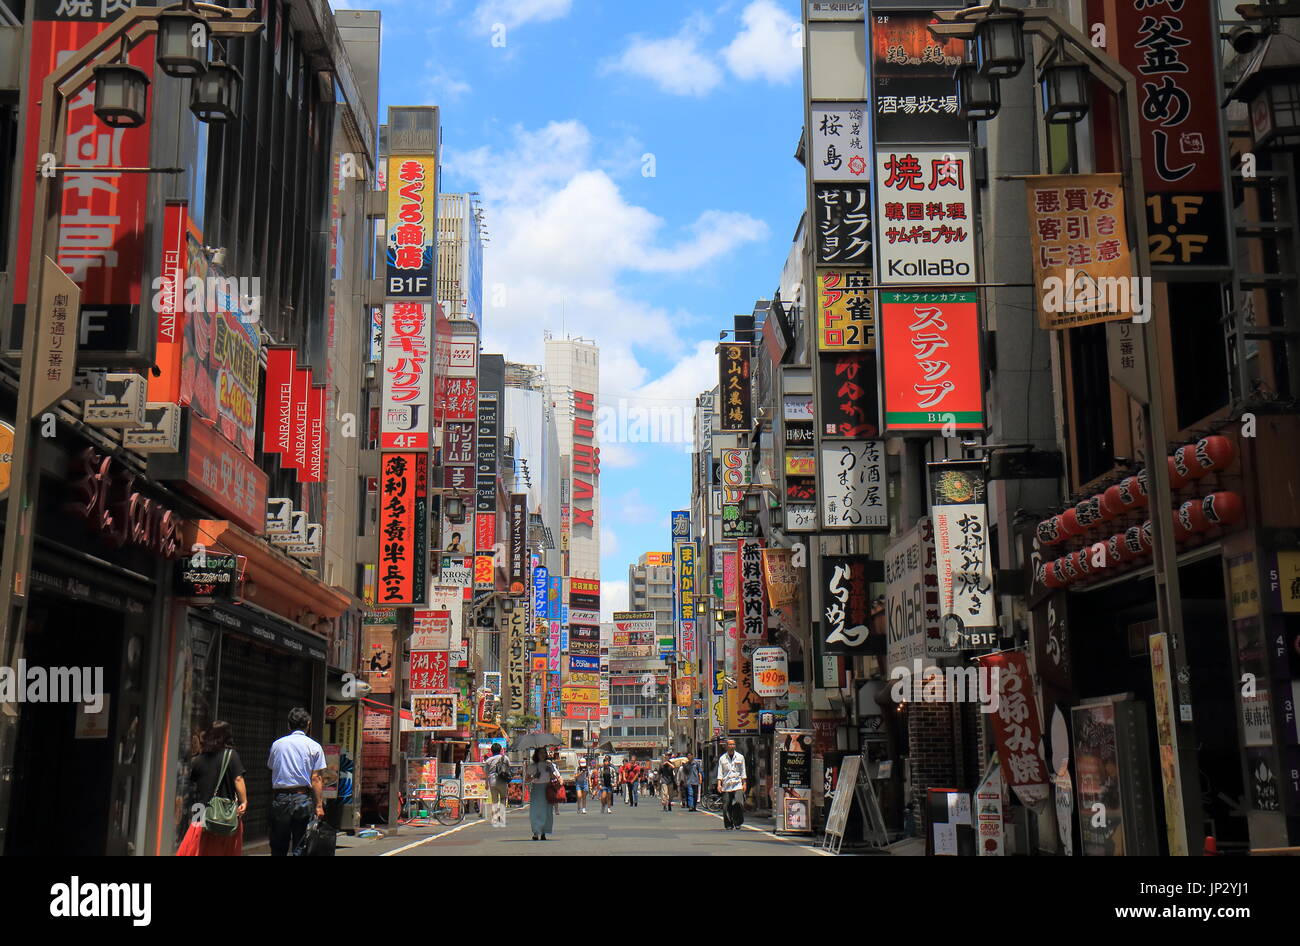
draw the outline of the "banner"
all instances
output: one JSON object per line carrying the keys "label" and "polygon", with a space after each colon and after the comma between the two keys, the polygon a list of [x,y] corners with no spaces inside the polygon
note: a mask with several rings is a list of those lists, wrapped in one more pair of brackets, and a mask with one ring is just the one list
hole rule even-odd
{"label": "banner", "polygon": [[1132,252],[1125,228],[1126,215],[1122,179],[1120,174],[1029,176],[1025,178],[1037,310],[1041,329],[1062,329],[1133,318],[1150,292],[1137,281]]}
{"label": "banner", "polygon": [[325,483],[327,469],[326,446],[327,424],[327,387],[323,384],[313,384],[310,389],[308,399],[306,448],[306,460],[303,468],[298,475],[299,481],[305,483]]}
{"label": "banner", "polygon": [[837,269],[819,269],[817,275],[818,351],[875,351],[876,345],[871,285],[873,285],[872,273],[868,270],[848,271]]}
{"label": "banner", "polygon": [[432,423],[431,380],[433,373],[433,308],[430,304],[411,302],[389,303],[384,306],[383,353],[380,430],[381,448],[417,449],[426,450],[430,447],[430,434]]}
{"label": "banner", "polygon": [[971,150],[955,145],[939,147],[884,147],[876,153],[877,169],[876,213],[878,240],[878,282],[882,285],[912,285],[923,286],[972,284],[977,281]]}
{"label": "banner", "polygon": [[431,298],[434,294],[434,245],[437,221],[437,157],[433,155],[393,155],[388,156],[387,175],[388,210],[387,217],[386,296],[406,298]]}
{"label": "banner", "polygon": [[724,432],[747,432],[752,428],[751,410],[750,346],[743,344],[724,344],[719,346],[720,374],[720,385],[722,397],[722,420],[720,430]]}
{"label": "banner", "polygon": [[821,573],[825,586],[823,594],[823,651],[827,653],[850,653],[866,644],[870,631],[871,596],[868,580],[868,557],[860,556],[823,556]]}
{"label": "banner", "polygon": [[759,713],[762,709],[763,701],[753,690],[752,665],[752,653],[759,646],[760,640],[735,640],[738,651],[737,665],[735,674],[736,686],[726,689],[727,729],[728,735],[748,735],[757,734],[759,730]]}
{"label": "banner", "polygon": [[877,357],[875,351],[844,351],[820,356],[820,376],[818,384],[818,419],[824,437],[854,439],[879,436],[879,398],[877,384]]}
{"label": "banner", "polygon": [[774,609],[783,609],[794,606],[799,595],[800,571],[793,566],[793,549],[763,548],[761,553],[769,606]]}
{"label": "banner", "polygon": [[976,292],[926,293],[881,293],[881,322],[885,429],[889,432],[935,431],[944,428],[963,430],[984,430],[982,393],[983,375],[980,353],[980,328]]}
{"label": "banner", "polygon": [[264,452],[284,456],[291,450],[292,404],[296,366],[296,349],[286,346],[268,346],[264,416]]}
{"label": "banner", "polygon": [[996,646],[998,628],[986,516],[986,469],[984,460],[948,460],[928,463],[931,506],[939,589],[942,630],[946,643],[963,651]]}
{"label": "banner", "polygon": [[[1138,115],[1151,267],[1192,277],[1196,269],[1231,267],[1228,239],[1228,206],[1223,184],[1223,129],[1220,103],[1225,96],[1210,65],[1220,57],[1220,29],[1215,4],[1159,0],[1142,3],[1087,0],[1087,23],[1107,22],[1105,50],[1137,77],[1137,101],[1132,104]],[[1110,155],[1117,149],[1118,133],[1103,110],[1095,118],[1098,161],[1115,166]],[[1262,42],[1257,56],[1266,52]]]}
{"label": "banner", "polygon": [[822,514],[823,527],[829,529],[889,529],[888,510],[884,488],[884,445],[882,440],[823,442],[821,462]]}
{"label": "banner", "polygon": [[386,607],[424,604],[426,598],[428,531],[427,519],[428,455],[424,453],[385,453],[381,459],[378,562],[379,568],[379,605]]}
{"label": "banner", "polygon": [[[1042,732],[1035,690],[1024,652],[1018,651],[1004,651],[977,658],[982,670],[998,669],[998,709],[990,715],[1000,764],[1004,779],[1024,805],[1038,810],[1047,803],[1051,793],[1045,763],[1039,751]],[[1118,804],[1115,811],[1106,814],[1119,815]]]}
{"label": "banner", "polygon": [[767,636],[767,613],[762,564],[763,541],[759,539],[742,539],[738,541],[739,579],[738,598],[736,607],[739,636],[747,640],[761,640]]}

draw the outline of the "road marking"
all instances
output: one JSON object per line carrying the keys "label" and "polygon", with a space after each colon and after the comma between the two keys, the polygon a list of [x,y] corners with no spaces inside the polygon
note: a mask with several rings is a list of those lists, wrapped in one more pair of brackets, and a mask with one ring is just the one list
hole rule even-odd
{"label": "road marking", "polygon": [[[805,849],[823,856],[835,856],[830,852],[822,849],[798,842],[793,839],[775,834],[771,832],[748,825],[741,825],[742,828],[762,834],[773,839],[787,843],[797,844]],[[706,811],[701,809],[705,813],[722,821],[722,815]]]}
{"label": "road marking", "polygon": [[489,819],[480,819],[473,821],[469,821],[443,832],[405,845],[396,849],[382,853],[378,856],[392,856],[425,844],[456,833],[467,828],[484,823]]}

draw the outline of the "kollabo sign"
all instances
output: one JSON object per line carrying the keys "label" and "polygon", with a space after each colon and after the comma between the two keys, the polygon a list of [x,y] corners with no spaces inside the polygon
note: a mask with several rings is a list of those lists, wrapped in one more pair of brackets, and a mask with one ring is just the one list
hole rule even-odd
{"label": "kollabo sign", "polygon": [[760,647],[753,652],[752,663],[753,687],[755,693],[765,698],[784,696],[789,690],[788,658],[785,650],[779,647]]}
{"label": "kollabo sign", "polygon": [[971,152],[967,149],[947,146],[919,148],[883,148],[877,152],[877,242],[879,255],[878,282],[883,285],[955,285],[976,283],[974,226],[972,208]]}

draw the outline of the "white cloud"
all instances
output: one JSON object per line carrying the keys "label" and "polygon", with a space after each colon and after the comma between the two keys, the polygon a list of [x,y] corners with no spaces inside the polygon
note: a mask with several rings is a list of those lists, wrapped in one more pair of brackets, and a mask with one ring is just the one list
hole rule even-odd
{"label": "white cloud", "polygon": [[722,57],[733,74],[744,80],[762,79],[774,83],[788,82],[800,75],[802,70],[802,53],[797,30],[800,22],[770,0],[753,0],[741,14],[743,27],[730,44],[721,51]]}
{"label": "white cloud", "polygon": [[617,533],[613,530],[607,527],[602,527],[600,535],[600,548],[602,556],[609,556],[614,557],[619,555],[619,543]]}
{"label": "white cloud", "polygon": [[612,612],[628,610],[628,582],[624,580],[608,580],[601,578],[601,622],[608,623],[613,621]]}
{"label": "white cloud", "polygon": [[422,83],[425,94],[430,104],[443,104],[457,101],[470,92],[472,88],[470,84],[451,75],[433,59],[425,62],[425,67],[428,72]]}
{"label": "white cloud", "polygon": [[[653,523],[659,512],[658,508],[649,504],[643,499],[639,488],[634,488],[611,500],[605,498],[602,502],[602,511],[612,518],[632,525],[645,525]],[[604,451],[602,447],[602,467],[604,458]]]}
{"label": "white cloud", "polygon": [[481,0],[471,16],[477,32],[490,33],[499,23],[508,29],[532,22],[546,22],[565,17],[571,10],[572,0]]}
{"label": "white cloud", "polygon": [[650,80],[663,91],[674,95],[705,96],[723,81],[723,72],[699,46],[699,39],[708,30],[705,21],[698,17],[692,17],[676,36],[658,39],[648,39],[633,35],[628,47],[618,58],[605,63],[600,68],[601,74],[620,73]]}

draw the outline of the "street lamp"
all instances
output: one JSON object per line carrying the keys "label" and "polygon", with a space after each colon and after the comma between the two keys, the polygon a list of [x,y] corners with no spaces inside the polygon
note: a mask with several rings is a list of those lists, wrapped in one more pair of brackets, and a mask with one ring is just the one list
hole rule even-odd
{"label": "street lamp", "polygon": [[994,118],[1000,109],[1000,93],[998,80],[981,74],[975,62],[969,61],[957,68],[956,81],[960,113],[969,121],[985,121]]}
{"label": "street lamp", "polygon": [[1073,58],[1066,52],[1063,41],[1058,40],[1052,61],[1043,68],[1040,80],[1044,118],[1047,122],[1057,124],[1075,124],[1087,114],[1089,106],[1087,84],[1090,73],[1087,64]]}
{"label": "street lamp", "polygon": [[448,521],[454,524],[463,524],[465,521],[465,513],[464,502],[459,496],[451,495],[445,500],[446,514]]}
{"label": "street lamp", "polygon": [[989,79],[1011,78],[1019,74],[1026,61],[1024,44],[1023,13],[1017,9],[1003,10],[1000,0],[994,0],[988,5],[986,13],[975,28],[974,45],[975,63],[980,74]]}
{"label": "street lamp", "polygon": [[166,74],[175,78],[191,78],[202,75],[208,67],[208,53],[209,43],[206,19],[194,8],[189,0],[181,4],[165,9],[158,18],[157,63]]}
{"label": "street lamp", "polygon": [[1282,151],[1300,149],[1300,41],[1286,34],[1274,32],[1267,37],[1227,99],[1247,103],[1256,147]]}
{"label": "street lamp", "polygon": [[128,62],[126,44],[124,39],[119,60],[99,65],[93,71],[95,87],[94,110],[97,117],[107,125],[116,128],[136,128],[144,123],[147,111],[149,78],[144,70]]}
{"label": "street lamp", "polygon": [[761,508],[760,493],[752,491],[744,493],[743,502],[743,510],[746,517],[751,518],[757,516]]}
{"label": "street lamp", "polygon": [[209,63],[204,74],[195,78],[192,84],[190,109],[199,120],[206,122],[231,120],[235,115],[243,76],[236,67],[220,59]]}

